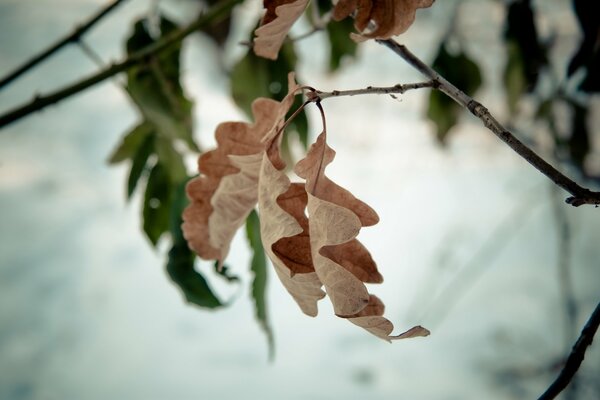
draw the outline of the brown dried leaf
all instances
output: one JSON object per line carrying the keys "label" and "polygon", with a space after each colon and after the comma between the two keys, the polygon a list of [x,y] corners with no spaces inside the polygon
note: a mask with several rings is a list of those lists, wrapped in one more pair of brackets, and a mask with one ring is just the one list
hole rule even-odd
{"label": "brown dried leaf", "polygon": [[313,261],[316,271],[333,303],[335,313],[340,316],[351,316],[361,311],[369,303],[369,295],[363,282],[381,283],[383,279],[369,253],[361,243],[355,239],[361,227],[372,225],[378,222],[378,216],[369,206],[357,199],[348,191],[339,186],[324,175],[325,167],[333,160],[335,153],[325,142],[325,133],[322,133],[311,147],[305,158],[296,165],[295,172],[301,177],[306,179],[306,187],[308,194],[309,227]]}
{"label": "brown dried leaf", "polygon": [[264,0],[264,6],[267,10],[260,27],[255,30],[254,49],[255,54],[259,56],[275,60],[287,34],[296,20],[302,15],[309,1],[310,0]]}
{"label": "brown dried leaf", "polygon": [[263,154],[259,185],[259,207],[261,227],[261,236],[265,251],[271,260],[282,283],[298,304],[304,313],[310,316],[316,316],[318,312],[317,302],[326,295],[321,289],[322,284],[316,273],[312,262],[308,229],[308,221],[304,213],[307,202],[307,195],[303,184],[296,183],[290,184],[290,180],[283,171],[285,165],[278,158],[277,144],[273,142],[273,147]]}
{"label": "brown dried leaf", "polygon": [[199,169],[201,176],[190,181],[187,186],[187,193],[192,203],[184,210],[182,228],[189,245],[203,259],[215,259],[222,263],[227,256],[232,238],[255,205],[258,199],[258,177],[267,138],[282,125],[286,114],[293,103],[294,94],[298,86],[294,80],[294,74],[289,74],[289,94],[280,102],[263,98],[256,99],[251,106],[256,123],[226,122],[219,125],[215,133],[218,147],[214,150],[204,154],[199,158]]}
{"label": "brown dried leaf", "polygon": [[341,20],[349,16],[355,12],[355,27],[362,35],[351,35],[355,40],[378,39],[388,39],[393,36],[403,33],[411,26],[415,19],[416,9],[430,7],[435,0],[340,0],[334,8],[332,18],[337,21]]}
{"label": "brown dried leaf", "polygon": [[365,329],[376,336],[387,341],[410,338],[427,336],[431,333],[426,329],[420,326],[416,326],[398,335],[390,335],[394,329],[393,325],[389,320],[382,316],[384,312],[385,307],[383,303],[378,297],[371,295],[369,300],[369,304],[359,313],[351,317],[347,318],[352,323]]}
{"label": "brown dried leaf", "polygon": [[429,335],[429,331],[420,327],[415,327],[404,333],[396,336],[389,336],[393,330],[393,324],[383,316],[384,305],[377,297],[369,294],[363,282],[378,283],[384,281],[369,253],[356,238],[361,228],[378,222],[377,214],[371,208],[325,176],[325,168],[333,160],[335,153],[326,143],[326,133],[323,132],[309,150],[307,156],[296,165],[295,172],[306,180],[306,188],[308,195],[309,228],[312,257],[316,273],[326,289],[327,294],[331,299],[336,315],[347,319],[378,337],[388,341],[395,339]]}

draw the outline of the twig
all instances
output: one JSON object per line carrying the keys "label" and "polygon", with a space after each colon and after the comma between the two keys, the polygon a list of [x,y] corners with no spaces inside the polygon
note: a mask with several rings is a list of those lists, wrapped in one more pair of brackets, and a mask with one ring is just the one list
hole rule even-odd
{"label": "twig", "polygon": [[334,90],[330,92],[325,92],[315,89],[307,93],[308,99],[313,102],[319,102],[328,98],[332,97],[351,96],[369,94],[402,94],[409,90],[437,87],[437,81],[431,81],[403,84],[399,84],[389,87],[375,87],[371,86],[362,89],[346,90]]}
{"label": "twig", "polygon": [[537,400],[548,400],[553,399],[565,389],[571,381],[575,375],[584,359],[586,350],[591,344],[600,324],[600,302],[590,317],[573,347],[571,352],[565,363],[565,364],[559,375],[546,391]]}
{"label": "twig", "polygon": [[212,8],[186,27],[175,31],[156,42],[136,52],[121,62],[112,65],[99,72],[80,81],[48,94],[35,97],[32,101],[17,107],[0,116],[0,128],[8,125],[28,115],[82,91],[103,81],[108,78],[126,70],[143,61],[150,56],[158,54],[179,42],[192,33],[199,29],[223,16],[237,4],[242,2],[242,0],[224,0]]}
{"label": "twig", "polygon": [[71,43],[78,42],[83,35],[105,16],[126,0],[116,0],[111,3],[99,11],[86,22],[80,25],[70,34],[59,40],[42,52],[34,56],[0,80],[0,90],[2,88],[59,50],[66,45]]}
{"label": "twig", "polygon": [[557,185],[570,193],[572,197],[567,198],[566,202],[576,207],[585,204],[600,205],[600,192],[594,192],[581,186],[563,174],[539,156],[531,149],[520,141],[491,115],[488,109],[453,85],[417,57],[404,46],[391,39],[377,41],[393,51],[421,73],[439,84],[437,88],[480,119],[485,126],[529,163],[553,181]]}

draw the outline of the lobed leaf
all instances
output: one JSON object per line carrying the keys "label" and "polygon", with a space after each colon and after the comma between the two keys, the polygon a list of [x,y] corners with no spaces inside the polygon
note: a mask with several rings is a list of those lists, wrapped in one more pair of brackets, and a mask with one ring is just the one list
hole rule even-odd
{"label": "lobed leaf", "polygon": [[430,7],[435,0],[339,0],[334,8],[332,16],[334,20],[339,21],[351,15],[354,15],[354,25],[361,35],[355,35],[352,37],[359,41],[369,39],[387,39],[405,32],[413,23],[415,19],[417,9]]}
{"label": "lobed leaf", "polygon": [[255,30],[254,51],[256,55],[274,60],[277,59],[278,54],[287,34],[297,19],[302,15],[308,4],[309,0],[265,0],[264,5],[266,12],[260,27]]}
{"label": "lobed leaf", "polygon": [[290,94],[280,102],[262,98],[257,99],[252,106],[256,122],[252,125],[240,122],[228,122],[218,125],[215,135],[218,145],[217,149],[204,154],[199,158],[199,170],[202,175],[189,182],[187,192],[192,202],[183,213],[183,230],[188,243],[202,258],[219,260],[221,264],[227,255],[231,241],[236,231],[244,222],[258,200],[258,177],[264,149],[269,135],[273,135],[282,124],[286,114],[292,104],[297,86],[292,73],[290,76]]}
{"label": "lobed leaf", "polygon": [[272,262],[278,276],[284,286],[300,307],[303,312],[310,316],[316,316],[318,312],[317,302],[326,295],[321,289],[322,284],[312,263],[310,241],[308,230],[308,220],[304,213],[307,202],[307,195],[303,184],[296,183],[292,184],[283,171],[285,166],[278,157],[277,150],[277,144],[275,141],[269,151],[263,153],[260,175],[259,188],[259,202],[261,233],[262,240],[265,246],[265,250]]}
{"label": "lobed leaf", "polygon": [[393,324],[383,316],[384,304],[376,297],[369,294],[364,283],[381,283],[383,280],[368,250],[356,238],[362,226],[375,225],[378,221],[378,217],[374,210],[325,176],[325,168],[333,160],[335,153],[326,143],[326,132],[323,132],[311,147],[306,157],[297,164],[295,170],[299,176],[305,178],[308,197],[309,228],[311,252],[315,270],[333,304],[336,315],[347,319],[378,337],[387,340],[429,335],[429,331],[420,327],[416,327],[398,336],[389,336],[393,330]]}

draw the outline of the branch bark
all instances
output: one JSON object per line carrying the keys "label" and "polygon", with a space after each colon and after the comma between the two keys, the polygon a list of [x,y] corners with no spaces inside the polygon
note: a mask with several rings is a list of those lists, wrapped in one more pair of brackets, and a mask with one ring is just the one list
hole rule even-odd
{"label": "branch bark", "polygon": [[112,65],[84,79],[55,91],[44,95],[37,96],[31,101],[13,109],[0,116],[0,128],[8,125],[20,119],[93,86],[119,73],[124,71],[145,60],[147,57],[161,53],[173,45],[179,42],[192,33],[210,23],[214,22],[223,17],[236,5],[243,0],[224,0],[213,7],[189,25],[172,33],[160,40],[131,55],[121,62]]}
{"label": "branch bark", "polygon": [[560,187],[569,192],[572,196],[566,199],[567,203],[576,207],[585,204],[600,205],[600,192],[594,192],[581,186],[563,174],[543,159],[519,140],[508,130],[494,118],[487,108],[463,92],[427,65],[405,47],[390,38],[389,40],[377,40],[377,42],[389,48],[402,58],[409,64],[430,79],[438,83],[437,89],[441,91],[468,110],[476,117],[481,120],[484,125],[519,155]]}
{"label": "branch bark", "polygon": [[563,368],[558,376],[550,386],[537,400],[549,400],[553,399],[567,387],[575,375],[584,359],[586,350],[591,344],[600,324],[600,302],[590,317],[573,347],[571,352]]}
{"label": "branch bark", "polygon": [[0,89],[7,85],[29,70],[49,57],[66,45],[71,43],[78,42],[84,34],[119,5],[123,3],[126,0],[116,0],[111,3],[99,11],[87,21],[82,24],[78,25],[74,31],[56,42],[40,53],[34,56],[0,80]]}
{"label": "branch bark", "polygon": [[391,95],[396,94],[402,94],[409,90],[412,90],[424,88],[434,88],[438,86],[437,81],[431,81],[403,84],[399,84],[389,87],[375,87],[371,86],[362,89],[344,90],[334,90],[330,92],[326,92],[310,88],[312,91],[307,94],[308,99],[313,102],[319,102],[328,98],[335,97],[350,96],[370,94],[387,94]]}

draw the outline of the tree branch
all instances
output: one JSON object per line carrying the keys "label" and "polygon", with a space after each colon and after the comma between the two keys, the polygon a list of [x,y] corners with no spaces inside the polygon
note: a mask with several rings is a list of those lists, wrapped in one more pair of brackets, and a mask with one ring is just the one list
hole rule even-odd
{"label": "tree branch", "polygon": [[377,42],[389,48],[424,75],[438,83],[437,89],[443,92],[459,104],[470,111],[476,117],[481,120],[484,125],[518,154],[551,180],[557,185],[570,193],[572,197],[567,198],[566,202],[576,207],[585,204],[600,205],[600,192],[594,192],[582,187],[552,166],[519,140],[492,116],[488,109],[453,85],[417,57],[404,46],[391,39],[388,40],[377,40]]}
{"label": "tree branch", "polygon": [[59,40],[42,52],[34,56],[0,80],[0,90],[2,88],[56,52],[66,45],[71,43],[78,42],[83,35],[105,16],[126,0],[114,0],[114,1],[99,11],[86,22],[77,26],[77,28],[70,34]]}
{"label": "tree branch", "polygon": [[403,84],[399,84],[389,87],[375,87],[371,86],[362,89],[346,90],[334,90],[330,92],[325,92],[314,89],[306,95],[311,102],[319,102],[325,99],[332,97],[351,96],[369,94],[402,94],[409,90],[437,87],[437,81],[431,81]]}
{"label": "tree branch", "polygon": [[156,42],[132,54],[124,60],[118,63],[112,65],[99,72],[80,81],[48,94],[37,96],[31,101],[15,108],[0,116],[0,128],[8,125],[28,115],[82,91],[103,81],[108,78],[126,70],[143,61],[150,56],[158,54],[167,49],[171,46],[181,41],[190,34],[212,22],[217,20],[222,17],[233,8],[237,4],[243,0],[224,0],[219,3],[186,27],[175,31]]}
{"label": "tree branch", "polygon": [[586,350],[591,344],[600,324],[600,302],[590,317],[573,347],[571,352],[563,368],[558,376],[548,389],[537,399],[540,400],[549,400],[553,399],[564,390],[574,377],[584,359]]}

